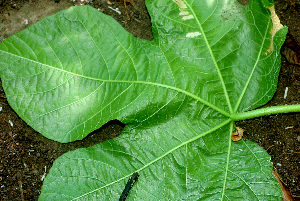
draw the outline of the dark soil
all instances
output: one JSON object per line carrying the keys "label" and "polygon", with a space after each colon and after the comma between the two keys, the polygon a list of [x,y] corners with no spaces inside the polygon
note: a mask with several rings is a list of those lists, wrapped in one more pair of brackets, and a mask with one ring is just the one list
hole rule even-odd
{"label": "dark soil", "polygon": [[[45,138],[23,122],[9,106],[0,81],[0,154],[1,158],[0,167],[0,200],[37,200],[40,193],[43,178],[50,168],[56,158],[67,152],[78,148],[91,146],[95,144],[118,136],[124,127],[119,121],[111,121],[81,141],[65,144],[61,144]],[[150,19],[147,13],[143,0],[134,0],[135,6],[127,2],[128,19],[127,17],[123,0],[96,0],[92,1],[54,0],[0,0],[0,42],[11,35],[22,30],[48,15],[53,14],[60,10],[65,9],[80,2],[91,5],[103,12],[112,16],[131,33],[136,37],[151,40],[152,36]],[[236,125],[245,129],[244,138],[254,141],[267,150],[271,157],[275,168],[291,191],[295,199],[300,199],[300,131],[299,124],[300,116],[298,112],[293,114],[279,114],[238,122]],[[277,91],[274,97],[266,106],[270,106],[290,104],[299,104],[300,70],[300,2],[296,0],[276,0],[276,11],[282,23],[289,27],[288,37],[282,49],[282,64]],[[120,14],[107,7],[119,8]],[[283,98],[287,86],[288,88],[287,96]]]}

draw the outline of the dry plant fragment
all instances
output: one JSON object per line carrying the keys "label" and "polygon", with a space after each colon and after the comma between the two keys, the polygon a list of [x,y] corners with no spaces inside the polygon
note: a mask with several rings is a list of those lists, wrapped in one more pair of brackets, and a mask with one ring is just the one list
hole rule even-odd
{"label": "dry plant fragment", "polygon": [[124,3],[128,3],[127,2],[131,4],[133,7],[135,5],[133,1],[134,0],[124,0]]}
{"label": "dry plant fragment", "polygon": [[285,56],[289,63],[294,64],[300,65],[300,54],[299,56],[296,52],[289,48],[288,47],[284,47],[283,50],[283,52],[282,52],[284,56]]}
{"label": "dry plant fragment", "polygon": [[109,0],[107,0],[106,3],[110,5],[115,4]]}
{"label": "dry plant fragment", "polygon": [[129,13],[128,12],[126,3],[130,3],[133,7],[135,5],[133,1],[134,0],[124,0],[124,4],[126,12],[127,17],[129,20]]}
{"label": "dry plant fragment", "polygon": [[282,200],[285,201],[294,201],[294,200],[291,193],[284,182],[283,182],[281,178],[275,169],[274,170],[273,168],[272,173],[277,180],[280,186],[283,193],[283,195]]}
{"label": "dry plant fragment", "polygon": [[241,140],[241,139],[243,135],[243,133],[245,130],[239,127],[236,127],[236,130],[233,134],[232,132],[231,138],[233,141],[237,141]]}

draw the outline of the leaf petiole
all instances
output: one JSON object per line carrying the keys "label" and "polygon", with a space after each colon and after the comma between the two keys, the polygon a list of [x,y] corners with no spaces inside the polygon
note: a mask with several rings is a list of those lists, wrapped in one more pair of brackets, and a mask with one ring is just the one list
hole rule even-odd
{"label": "leaf petiole", "polygon": [[262,116],[268,115],[281,113],[300,112],[300,105],[286,105],[282,106],[276,106],[265,108],[258,109],[243,113],[232,114],[231,117],[232,120],[235,121],[248,119],[257,117]]}

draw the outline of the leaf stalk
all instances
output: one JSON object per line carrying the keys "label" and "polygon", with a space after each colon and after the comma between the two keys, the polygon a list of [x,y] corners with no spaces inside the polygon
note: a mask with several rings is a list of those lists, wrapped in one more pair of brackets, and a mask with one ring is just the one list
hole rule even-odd
{"label": "leaf stalk", "polygon": [[276,106],[265,108],[258,109],[251,111],[243,113],[232,114],[231,117],[232,120],[235,121],[243,120],[263,116],[274,114],[282,113],[299,112],[300,112],[300,104],[296,105],[292,105]]}

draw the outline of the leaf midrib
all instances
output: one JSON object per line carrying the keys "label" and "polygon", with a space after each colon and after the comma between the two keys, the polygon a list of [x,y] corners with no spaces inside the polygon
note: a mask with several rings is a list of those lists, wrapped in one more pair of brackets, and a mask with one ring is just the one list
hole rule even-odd
{"label": "leaf midrib", "polygon": [[184,2],[188,7],[192,13],[193,16],[196,21],[201,32],[208,50],[211,56],[211,58],[215,66],[221,83],[226,100],[230,114],[233,114],[233,111],[228,94],[224,80],[220,71],[220,69],[218,65],[207,38],[203,28],[199,20],[194,11],[194,10],[189,3],[185,0],[183,0]]}
{"label": "leaf midrib", "polygon": [[189,96],[195,99],[211,108],[227,117],[230,117],[230,114],[216,106],[201,98],[192,93],[182,89],[172,86],[159,83],[143,81],[125,80],[108,80],[91,77],[86,76],[75,73],[68,71],[52,66],[35,61],[18,55],[8,52],[1,50],[0,51],[1,52],[2,52],[28,61],[31,62],[50,68],[66,73],[79,77],[86,79],[98,81],[108,83],[123,83],[138,84],[142,84],[156,86],[164,88],[171,90],[174,90]]}

